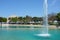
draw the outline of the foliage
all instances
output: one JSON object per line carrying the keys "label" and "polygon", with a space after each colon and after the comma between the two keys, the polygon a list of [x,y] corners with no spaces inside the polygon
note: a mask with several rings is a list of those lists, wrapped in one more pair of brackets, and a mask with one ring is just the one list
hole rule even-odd
{"label": "foliage", "polygon": [[7,22],[7,18],[3,18],[2,20],[3,22]]}
{"label": "foliage", "polygon": [[6,22],[7,20],[8,19],[4,17],[0,17],[0,22]]}
{"label": "foliage", "polygon": [[17,22],[18,18],[17,20],[17,17],[16,17],[9,19],[13,22]]}
{"label": "foliage", "polygon": [[60,22],[60,12],[59,12],[56,17],[58,22],[59,20]]}
{"label": "foliage", "polygon": [[31,19],[35,22],[39,21],[39,18],[38,17],[34,17]]}
{"label": "foliage", "polygon": [[0,17],[0,22],[2,22],[2,17]]}
{"label": "foliage", "polygon": [[58,25],[60,25],[60,12],[59,12],[56,17],[57,21],[58,21]]}
{"label": "foliage", "polygon": [[[16,21],[21,22],[22,22],[26,23],[34,21],[33,22],[43,21],[43,17],[32,17],[27,15],[24,17],[19,17],[9,18],[10,21],[13,22],[18,22]],[[55,20],[60,21],[60,13],[57,13],[57,15],[54,13],[52,13],[48,15],[48,20],[50,21],[54,21]],[[7,20],[7,18],[3,17],[0,17],[0,22],[6,22]],[[52,24],[51,22],[50,24]]]}
{"label": "foliage", "polygon": [[48,20],[54,22],[52,21],[56,20],[56,13],[50,13],[52,14],[48,14]]}

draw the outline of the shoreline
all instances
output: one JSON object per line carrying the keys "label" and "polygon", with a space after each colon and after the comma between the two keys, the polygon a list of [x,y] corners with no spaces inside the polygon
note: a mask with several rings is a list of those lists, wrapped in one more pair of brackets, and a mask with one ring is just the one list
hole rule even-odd
{"label": "shoreline", "polygon": [[[34,25],[30,24],[32,25],[20,24],[2,24],[2,26],[8,27],[9,26],[18,26],[16,27],[20,26],[18,27],[23,26],[25,26],[26,28],[26,26],[31,28],[32,27],[40,28],[44,25]],[[58,28],[54,25],[48,25],[48,28],[51,29],[55,29]],[[1,23],[0,25],[1,26]],[[59,29],[60,29],[60,28],[59,27]]]}

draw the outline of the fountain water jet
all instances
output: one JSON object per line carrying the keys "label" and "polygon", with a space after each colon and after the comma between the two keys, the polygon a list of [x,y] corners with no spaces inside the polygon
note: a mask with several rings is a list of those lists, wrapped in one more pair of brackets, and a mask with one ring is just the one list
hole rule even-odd
{"label": "fountain water jet", "polygon": [[6,26],[8,30],[9,28],[9,21],[10,21],[8,17],[7,19],[7,25]]}
{"label": "fountain water jet", "polygon": [[48,13],[47,15],[48,11],[48,5],[47,0],[44,0],[44,13],[43,24],[43,29],[41,34],[37,34],[37,36],[40,36],[47,37],[51,35],[48,33]]}

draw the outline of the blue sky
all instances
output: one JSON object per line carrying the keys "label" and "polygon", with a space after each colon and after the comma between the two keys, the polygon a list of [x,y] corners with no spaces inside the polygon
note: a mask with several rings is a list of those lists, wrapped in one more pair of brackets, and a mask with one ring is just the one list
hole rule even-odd
{"label": "blue sky", "polygon": [[[2,16],[3,17],[7,17],[11,15],[24,16],[28,15],[33,17],[34,16],[40,17],[44,15],[43,10],[43,4],[44,0],[0,0],[0,18]],[[55,13],[60,12],[60,0],[48,0],[48,13]]]}

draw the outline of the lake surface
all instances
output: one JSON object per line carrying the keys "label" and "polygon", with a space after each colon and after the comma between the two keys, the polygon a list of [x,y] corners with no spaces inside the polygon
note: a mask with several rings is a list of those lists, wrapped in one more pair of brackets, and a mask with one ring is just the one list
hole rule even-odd
{"label": "lake surface", "polygon": [[25,28],[21,29],[23,28],[17,29],[11,28],[13,29],[0,29],[0,40],[60,40],[60,30],[57,29],[53,30],[49,30],[49,33],[52,35],[49,37],[39,37],[34,34],[36,34],[40,33],[40,29],[28,29],[30,28],[26,29],[27,28],[23,29]]}

